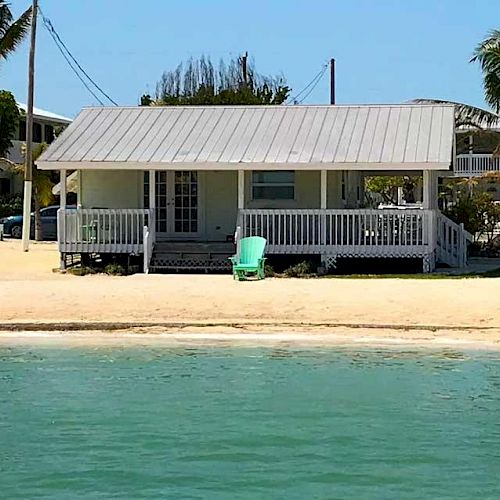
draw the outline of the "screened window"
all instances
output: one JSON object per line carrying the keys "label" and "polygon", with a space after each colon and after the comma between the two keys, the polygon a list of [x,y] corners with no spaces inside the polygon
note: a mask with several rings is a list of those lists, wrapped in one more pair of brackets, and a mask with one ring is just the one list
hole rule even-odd
{"label": "screened window", "polygon": [[295,171],[252,171],[252,199],[257,200],[293,200],[295,197]]}

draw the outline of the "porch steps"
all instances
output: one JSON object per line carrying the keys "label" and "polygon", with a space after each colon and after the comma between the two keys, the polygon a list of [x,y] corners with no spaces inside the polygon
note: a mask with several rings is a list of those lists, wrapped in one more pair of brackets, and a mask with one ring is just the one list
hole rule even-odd
{"label": "porch steps", "polygon": [[231,270],[230,256],[234,255],[235,251],[235,247],[233,243],[229,242],[158,242],[154,246],[150,267],[150,272],[155,273],[174,271],[192,271],[205,272],[214,271],[218,272]]}

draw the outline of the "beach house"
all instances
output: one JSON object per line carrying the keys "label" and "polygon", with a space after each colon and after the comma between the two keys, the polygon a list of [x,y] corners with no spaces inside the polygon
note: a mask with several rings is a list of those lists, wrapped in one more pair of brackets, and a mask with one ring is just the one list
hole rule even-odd
{"label": "beach house", "polygon": [[[48,144],[52,143],[55,138],[56,132],[71,123],[71,119],[39,108],[34,108],[33,131],[33,141],[35,145],[45,142]],[[23,145],[26,141],[26,122],[24,116],[26,112],[26,105],[22,103],[16,103],[23,116],[20,121],[14,138],[6,156],[9,161],[18,164],[24,163],[24,157],[22,151]],[[11,168],[10,164],[0,162],[0,195],[21,194],[23,189],[23,178]]]}
{"label": "beach house", "polygon": [[500,157],[497,153],[499,148],[500,140],[500,123],[495,123],[489,126],[485,126],[480,129],[463,126],[457,129],[456,151],[457,155],[456,160],[456,166],[451,175],[455,178],[474,178],[478,184],[473,188],[477,191],[487,192],[495,201],[500,201]]}
{"label": "beach house", "polygon": [[[59,209],[59,246],[62,266],[71,254],[141,254],[145,271],[192,269],[226,269],[239,237],[254,235],[266,237],[268,256],[301,255],[319,259],[325,268],[333,267],[340,258],[419,259],[425,272],[433,270],[437,262],[458,267],[465,264],[467,232],[438,211],[438,178],[456,170],[454,106],[446,105],[403,104],[399,105],[309,106],[225,106],[85,108],[36,163],[40,169],[61,171],[61,206],[65,206],[66,176],[78,172],[78,210]],[[411,207],[364,208],[364,179],[368,175],[420,175],[423,190],[418,204]]]}

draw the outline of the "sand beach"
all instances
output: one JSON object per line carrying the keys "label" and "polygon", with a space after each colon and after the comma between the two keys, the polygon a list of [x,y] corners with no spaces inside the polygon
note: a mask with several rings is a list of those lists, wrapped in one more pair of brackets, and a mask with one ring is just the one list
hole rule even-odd
{"label": "sand beach", "polygon": [[114,337],[121,334],[140,333],[151,336],[168,333],[200,340],[251,338],[257,343],[270,335],[279,340],[295,338],[319,343],[344,341],[434,343],[485,343],[489,345],[500,345],[500,278],[438,279],[353,279],[333,278],[311,279],[286,279],[274,278],[256,282],[235,282],[228,275],[180,274],[116,277],[97,275],[80,277],[52,271],[58,267],[58,254],[55,243],[33,243],[29,253],[21,253],[19,240],[0,241],[0,330],[11,332],[3,338],[11,338],[24,332],[88,332],[81,338]]}

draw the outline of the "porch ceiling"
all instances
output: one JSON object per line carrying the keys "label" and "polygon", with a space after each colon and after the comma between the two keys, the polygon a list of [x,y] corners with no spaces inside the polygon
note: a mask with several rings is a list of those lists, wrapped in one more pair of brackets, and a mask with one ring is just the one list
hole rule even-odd
{"label": "porch ceiling", "polygon": [[393,170],[448,169],[453,157],[454,125],[454,107],[447,105],[405,105],[325,106],[243,106],[86,108],[36,162],[41,169],[188,169],[201,170],[240,169],[247,170],[262,169]]}

